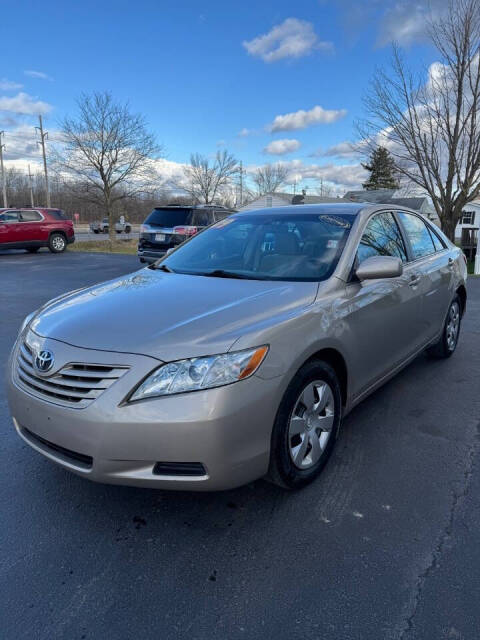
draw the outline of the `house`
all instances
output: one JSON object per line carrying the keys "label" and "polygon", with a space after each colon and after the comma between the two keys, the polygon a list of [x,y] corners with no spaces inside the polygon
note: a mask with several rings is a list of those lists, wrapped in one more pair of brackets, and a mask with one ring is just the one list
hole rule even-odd
{"label": "house", "polygon": [[342,198],[337,198],[318,196],[311,196],[306,194],[305,189],[299,194],[294,194],[278,192],[267,193],[258,197],[246,204],[240,207],[237,207],[238,211],[246,211],[263,208],[287,206],[293,204],[315,204],[337,202],[342,201]]}
{"label": "house", "polygon": [[[369,191],[363,190],[347,192],[344,196],[345,199],[362,202],[369,202],[389,204],[394,204],[400,206],[404,206],[419,212],[440,226],[439,218],[429,197],[425,196],[403,197],[398,197],[402,191],[398,191],[383,189]],[[455,232],[455,239],[460,241],[462,237],[462,229],[478,229],[480,225],[480,201],[475,201],[465,206],[462,217],[457,225]]]}
{"label": "house", "polygon": [[428,197],[424,196],[406,197],[400,197],[394,195],[402,192],[394,190],[382,189],[367,191],[369,190],[348,191],[344,196],[345,199],[353,201],[389,204],[406,207],[417,211],[431,220],[436,222],[437,218],[435,210]]}

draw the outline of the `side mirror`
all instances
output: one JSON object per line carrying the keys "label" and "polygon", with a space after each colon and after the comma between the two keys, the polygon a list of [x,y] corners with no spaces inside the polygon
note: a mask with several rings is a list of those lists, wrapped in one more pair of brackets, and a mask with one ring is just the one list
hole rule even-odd
{"label": "side mirror", "polygon": [[401,276],[403,272],[403,266],[400,258],[391,256],[372,256],[372,257],[365,259],[356,270],[356,274],[360,281],[366,280],[392,278]]}

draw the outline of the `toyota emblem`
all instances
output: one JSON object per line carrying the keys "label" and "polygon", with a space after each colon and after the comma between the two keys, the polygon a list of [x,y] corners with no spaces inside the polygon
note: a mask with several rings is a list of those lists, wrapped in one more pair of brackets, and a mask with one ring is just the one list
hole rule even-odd
{"label": "toyota emblem", "polygon": [[54,356],[52,352],[48,350],[42,350],[35,356],[35,366],[38,371],[42,373],[46,373],[53,367],[54,361]]}

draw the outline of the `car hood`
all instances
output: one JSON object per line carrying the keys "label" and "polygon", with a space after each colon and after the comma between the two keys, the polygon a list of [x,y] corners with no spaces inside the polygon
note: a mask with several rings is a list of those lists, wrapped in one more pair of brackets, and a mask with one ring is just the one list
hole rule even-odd
{"label": "car hood", "polygon": [[288,282],[230,279],[167,273],[146,268],[133,274],[73,293],[47,304],[32,321],[31,328],[41,336],[60,340],[75,346],[101,350],[144,354],[166,361],[225,352],[251,327],[273,325],[314,302],[318,286],[315,282]]}

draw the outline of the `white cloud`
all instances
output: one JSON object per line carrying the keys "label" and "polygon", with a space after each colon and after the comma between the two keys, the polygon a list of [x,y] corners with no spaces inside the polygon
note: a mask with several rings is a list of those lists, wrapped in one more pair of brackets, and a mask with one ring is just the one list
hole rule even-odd
{"label": "white cloud", "polygon": [[298,140],[294,139],[279,139],[271,142],[263,149],[263,153],[269,154],[280,155],[291,153],[298,150],[302,144]]}
{"label": "white cloud", "polygon": [[11,81],[5,78],[1,78],[3,79],[0,79],[0,90],[4,91],[8,91],[22,89],[23,85],[17,82]]}
{"label": "white cloud", "polygon": [[20,91],[16,96],[10,97],[4,96],[0,96],[0,111],[6,111],[20,114],[33,115],[45,114],[51,111],[52,107],[51,105],[45,102],[36,100],[28,94]]}
{"label": "white cloud", "polygon": [[[314,184],[321,179],[327,185],[332,186],[334,195],[342,195],[348,190],[360,188],[366,177],[367,173],[360,164],[349,164],[337,165],[330,163],[324,165],[312,164],[305,164],[300,158],[288,161],[279,161],[279,164],[288,169],[287,184],[291,184],[294,180],[299,184]],[[252,174],[259,167],[253,165],[247,168],[247,173]]]}
{"label": "white cloud", "polygon": [[13,128],[6,131],[4,140],[6,146],[5,159],[8,161],[23,161],[25,165],[29,162],[41,161],[41,151],[39,145],[37,144],[38,138],[36,135],[34,126],[25,124],[20,124]]}
{"label": "white cloud", "polygon": [[40,79],[52,81],[54,79],[44,72],[32,70],[25,70],[24,73],[25,75],[36,79]]}
{"label": "white cloud", "polygon": [[247,128],[242,128],[238,134],[236,134],[240,137],[246,137],[252,134],[253,132],[253,131]]}
{"label": "white cloud", "polygon": [[402,45],[409,45],[415,42],[425,40],[427,35],[427,28],[429,20],[439,18],[448,7],[449,0],[393,0],[364,0],[360,2],[356,0],[336,0],[336,4],[340,7],[343,19],[350,33],[350,37],[354,37],[373,24],[377,30],[377,45],[384,46],[394,41]]}
{"label": "white cloud", "polygon": [[326,149],[326,150],[317,154],[326,157],[335,157],[349,159],[353,159],[357,158],[362,154],[368,153],[367,145],[366,141],[353,142],[349,141],[343,141]]}
{"label": "white cloud", "polygon": [[334,47],[331,42],[320,41],[314,30],[313,24],[307,21],[294,18],[288,18],[282,23],[275,26],[268,32],[248,41],[243,42],[244,47],[250,55],[261,58],[265,62],[270,63],[286,58],[299,58],[309,55],[316,49],[330,50]]}
{"label": "white cloud", "polygon": [[382,46],[394,41],[402,45],[409,45],[416,41],[425,39],[429,21],[440,17],[448,7],[448,0],[431,0],[428,2],[418,2],[418,0],[404,0],[401,3],[396,0],[390,0],[384,12],[380,25],[378,36],[378,43]]}
{"label": "white cloud", "polygon": [[309,110],[300,110],[282,115],[277,115],[271,124],[267,127],[271,132],[303,129],[310,126],[318,124],[328,124],[333,123],[344,117],[347,113],[346,109],[332,110],[327,110],[318,105]]}

